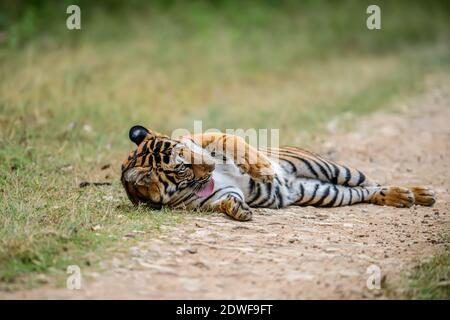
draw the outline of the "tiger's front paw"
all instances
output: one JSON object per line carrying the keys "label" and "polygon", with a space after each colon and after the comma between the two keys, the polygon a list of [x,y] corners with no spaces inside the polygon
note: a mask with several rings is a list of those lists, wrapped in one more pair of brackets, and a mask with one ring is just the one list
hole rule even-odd
{"label": "tiger's front paw", "polygon": [[252,212],[247,204],[241,200],[233,196],[229,196],[220,203],[221,211],[225,213],[231,217],[239,221],[247,221],[252,219]]}
{"label": "tiger's front paw", "polygon": [[252,164],[243,164],[239,166],[243,172],[249,174],[254,180],[265,183],[268,183],[273,181],[275,174],[273,170],[273,168],[270,162],[258,162],[260,163]]}

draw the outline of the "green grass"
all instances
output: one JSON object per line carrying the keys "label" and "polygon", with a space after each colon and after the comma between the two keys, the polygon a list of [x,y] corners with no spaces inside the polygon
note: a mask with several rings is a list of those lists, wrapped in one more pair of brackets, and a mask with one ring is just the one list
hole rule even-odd
{"label": "green grass", "polygon": [[[91,264],[124,245],[122,236],[135,229],[149,231],[149,237],[163,224],[177,223],[183,214],[167,211],[161,213],[131,206],[119,183],[120,163],[132,147],[127,138],[128,127],[140,123],[167,134],[179,127],[193,130],[193,120],[203,120],[203,128],[279,128],[281,144],[307,145],[303,134],[318,134],[331,119],[350,113],[356,116],[391,107],[425,90],[427,81],[450,73],[449,49],[450,11],[446,2],[432,1],[382,1],[382,31],[369,31],[365,26],[367,1],[287,1],[280,3],[264,0],[256,4],[219,0],[215,5],[205,1],[146,4],[137,0],[126,6],[116,1],[107,1],[113,7],[79,0],[82,11],[82,31],[68,31],[65,27],[65,2],[49,1],[39,6],[34,1],[6,2],[0,14],[0,128],[0,282],[9,287],[27,280],[30,274],[64,272],[67,264]],[[79,189],[81,181],[110,181],[113,186]]]}
{"label": "green grass", "polygon": [[389,296],[393,298],[429,300],[429,299],[450,300],[450,235],[442,236],[442,241],[445,247],[445,249],[440,250],[437,254],[428,261],[417,265],[408,276],[406,276],[402,279],[402,283],[395,284],[395,287],[403,287],[407,289],[400,292],[390,289],[389,292]]}

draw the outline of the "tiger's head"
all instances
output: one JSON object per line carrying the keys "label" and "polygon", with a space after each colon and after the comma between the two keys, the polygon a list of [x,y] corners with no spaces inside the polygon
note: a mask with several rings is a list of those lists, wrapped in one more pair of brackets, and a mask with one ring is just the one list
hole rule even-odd
{"label": "tiger's head", "polygon": [[141,126],[133,126],[129,132],[129,139],[136,144],[137,148],[130,153],[127,159],[123,162],[121,180],[129,199],[134,204],[147,203],[151,208],[159,209],[165,204],[169,203],[173,196],[182,190],[190,191],[201,197],[210,194],[214,188],[214,182],[211,177],[215,167],[215,161],[200,148],[195,150],[190,146],[181,140],[172,139],[167,136],[149,130]]}

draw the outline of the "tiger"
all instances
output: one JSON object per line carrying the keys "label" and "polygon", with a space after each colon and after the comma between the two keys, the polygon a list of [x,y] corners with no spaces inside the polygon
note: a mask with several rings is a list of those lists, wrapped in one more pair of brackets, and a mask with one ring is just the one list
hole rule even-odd
{"label": "tiger", "polygon": [[315,153],[296,147],[264,148],[256,148],[247,143],[242,137],[217,132],[187,135],[173,138],[138,125],[132,127],[129,132],[129,138],[136,146],[123,163],[121,169],[121,181],[129,199],[135,205],[144,204],[156,210],[166,207],[191,211],[206,211],[219,212],[239,221],[247,221],[252,219],[254,208],[270,208],[277,209],[289,206],[339,207],[363,203],[407,208],[413,205],[432,206],[436,200],[436,193],[425,186],[405,187],[380,185],[358,170],[327,159]]}

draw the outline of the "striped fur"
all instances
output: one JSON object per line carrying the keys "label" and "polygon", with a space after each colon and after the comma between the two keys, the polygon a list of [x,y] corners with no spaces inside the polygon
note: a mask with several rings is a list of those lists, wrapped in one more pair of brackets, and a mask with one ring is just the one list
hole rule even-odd
{"label": "striped fur", "polygon": [[[359,170],[340,165],[308,151],[292,147],[285,147],[278,149],[248,149],[256,154],[257,163],[253,164],[245,162],[251,157],[247,153],[239,160],[224,148],[218,148],[218,142],[231,141],[236,145],[246,143],[233,136],[218,134],[203,136],[191,136],[173,140],[168,137],[150,132],[122,165],[122,182],[129,198],[134,204],[145,203],[154,208],[168,207],[195,210],[222,212],[238,220],[249,220],[252,216],[251,207],[281,208],[291,205],[326,207],[334,207],[365,203],[403,207],[409,207],[414,204],[433,205],[435,201],[434,191],[424,187],[404,188],[378,185]],[[203,187],[214,179],[214,190],[206,196],[198,196],[195,192]]]}

